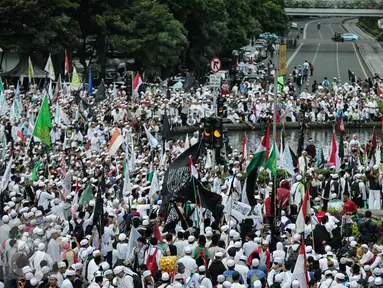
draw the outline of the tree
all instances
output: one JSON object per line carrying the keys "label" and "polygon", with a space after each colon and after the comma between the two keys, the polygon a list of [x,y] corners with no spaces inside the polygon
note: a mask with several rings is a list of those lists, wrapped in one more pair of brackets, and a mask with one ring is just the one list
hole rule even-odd
{"label": "tree", "polygon": [[259,22],[255,20],[254,15],[252,15],[250,7],[247,0],[225,0],[226,9],[229,16],[228,25],[229,32],[227,42],[225,48],[226,55],[231,55],[231,50],[238,49],[249,44],[250,39],[256,34],[261,33],[261,29]]}
{"label": "tree", "polygon": [[282,34],[287,31],[288,18],[284,10],[284,2],[281,0],[249,0],[249,5],[251,9],[253,17],[257,19],[260,23],[264,32],[273,32]]}
{"label": "tree", "polygon": [[69,0],[2,0],[0,3],[0,41],[2,49],[7,50],[15,50],[20,52],[29,54],[35,51],[44,52],[48,52],[54,54],[64,50],[65,48],[76,46],[79,42],[79,28],[76,22],[68,15],[78,8],[78,4]]}
{"label": "tree", "polygon": [[121,31],[124,34],[115,34],[110,36],[109,41],[114,47],[120,51],[128,52],[130,56],[135,58],[137,69],[154,69],[157,67],[171,67],[177,64],[181,54],[186,48],[188,43],[186,30],[180,22],[174,19],[173,15],[169,11],[167,6],[158,2],[157,0],[135,0],[130,3],[130,7],[127,11],[126,17],[125,29]]}

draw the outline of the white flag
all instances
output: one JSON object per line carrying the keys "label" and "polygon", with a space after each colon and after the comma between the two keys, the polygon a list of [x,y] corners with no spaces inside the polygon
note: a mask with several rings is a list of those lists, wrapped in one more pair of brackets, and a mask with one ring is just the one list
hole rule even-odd
{"label": "white flag", "polygon": [[141,237],[140,233],[133,227],[132,226],[129,238],[128,248],[126,256],[127,255],[131,255],[131,254],[133,250],[135,246],[136,248],[138,238]]}
{"label": "white flag", "polygon": [[49,55],[47,62],[45,66],[44,71],[48,73],[48,77],[53,81],[55,81],[55,76],[54,67],[51,59],[51,55]]}
{"label": "white flag", "polygon": [[294,167],[292,157],[288,143],[286,141],[286,144],[283,153],[282,160],[283,158],[282,164],[283,162],[283,167],[290,175],[294,175]]}
{"label": "white flag", "polygon": [[151,148],[151,149],[155,148],[159,145],[158,141],[147,129],[145,125],[144,126],[144,127],[147,139],[148,139],[148,143]]}
{"label": "white flag", "polygon": [[159,192],[160,191],[160,187],[157,175],[157,172],[155,171],[154,170],[153,175],[150,188],[149,194],[149,198],[150,200],[152,196],[153,196],[155,192]]}
{"label": "white flag", "polygon": [[60,109],[61,111],[59,104],[59,102],[57,102],[56,105],[55,117],[54,120],[57,125],[60,125],[61,124],[60,113]]}
{"label": "white flag", "polygon": [[187,149],[191,146],[190,145],[188,134],[187,133],[184,145],[184,148]]}
{"label": "white flag", "polygon": [[63,191],[64,193],[64,197],[71,193],[72,181],[72,172],[68,172],[64,178],[62,182]]}
{"label": "white flag", "polygon": [[13,159],[12,157],[9,161],[4,174],[2,179],[1,188],[1,192],[3,192],[7,187],[11,177],[11,168],[13,163]]}

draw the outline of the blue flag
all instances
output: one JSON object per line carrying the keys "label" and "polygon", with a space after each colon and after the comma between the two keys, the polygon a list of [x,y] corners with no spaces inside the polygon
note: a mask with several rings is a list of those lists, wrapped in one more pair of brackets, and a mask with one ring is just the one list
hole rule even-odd
{"label": "blue flag", "polygon": [[91,66],[89,66],[89,79],[88,90],[88,94],[91,95],[92,95],[93,86],[92,83],[92,75]]}
{"label": "blue flag", "polygon": [[321,154],[321,150],[320,143],[318,143],[317,152],[316,167],[316,169],[318,169],[320,165]]}

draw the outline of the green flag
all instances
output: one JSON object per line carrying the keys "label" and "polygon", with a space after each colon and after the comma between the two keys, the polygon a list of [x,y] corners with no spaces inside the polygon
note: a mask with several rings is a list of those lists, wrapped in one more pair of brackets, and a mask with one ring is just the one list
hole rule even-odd
{"label": "green flag", "polygon": [[278,84],[277,87],[278,85],[278,90],[277,88],[278,93],[282,93],[283,92],[284,84],[284,80],[283,76],[278,76],[277,80]]}
{"label": "green flag", "polygon": [[50,132],[52,128],[51,118],[50,113],[48,102],[48,96],[46,95],[41,106],[41,108],[36,121],[34,130],[32,135],[38,138],[42,141],[42,143],[50,147],[51,142],[50,139]]}
{"label": "green flag", "polygon": [[4,92],[4,87],[3,86],[2,79],[0,76],[0,94]]}
{"label": "green flag", "polygon": [[39,169],[42,162],[40,159],[35,165],[32,172],[31,180],[34,181],[35,181],[37,177],[37,173]]}
{"label": "green flag", "polygon": [[83,207],[84,207],[89,204],[90,200],[94,199],[93,198],[92,189],[92,184],[88,184],[88,185],[84,191],[82,192],[81,197],[79,203]]}
{"label": "green flag", "polygon": [[269,169],[273,175],[274,176],[278,175],[277,174],[277,170],[276,165],[277,161],[276,146],[275,141],[273,141],[272,149],[271,150],[270,155],[266,163],[265,167]]}

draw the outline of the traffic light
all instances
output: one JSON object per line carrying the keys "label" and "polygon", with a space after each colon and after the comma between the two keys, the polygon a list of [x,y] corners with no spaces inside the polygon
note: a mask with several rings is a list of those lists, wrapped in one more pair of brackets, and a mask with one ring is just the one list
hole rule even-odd
{"label": "traffic light", "polygon": [[223,123],[221,118],[215,118],[213,124],[213,142],[214,148],[222,148],[223,146]]}
{"label": "traffic light", "polygon": [[219,117],[223,117],[224,113],[224,104],[225,100],[224,97],[220,96],[217,99],[217,114]]}
{"label": "traffic light", "polygon": [[214,119],[212,118],[205,118],[203,132],[203,140],[207,149],[212,149],[213,147],[213,123]]}

